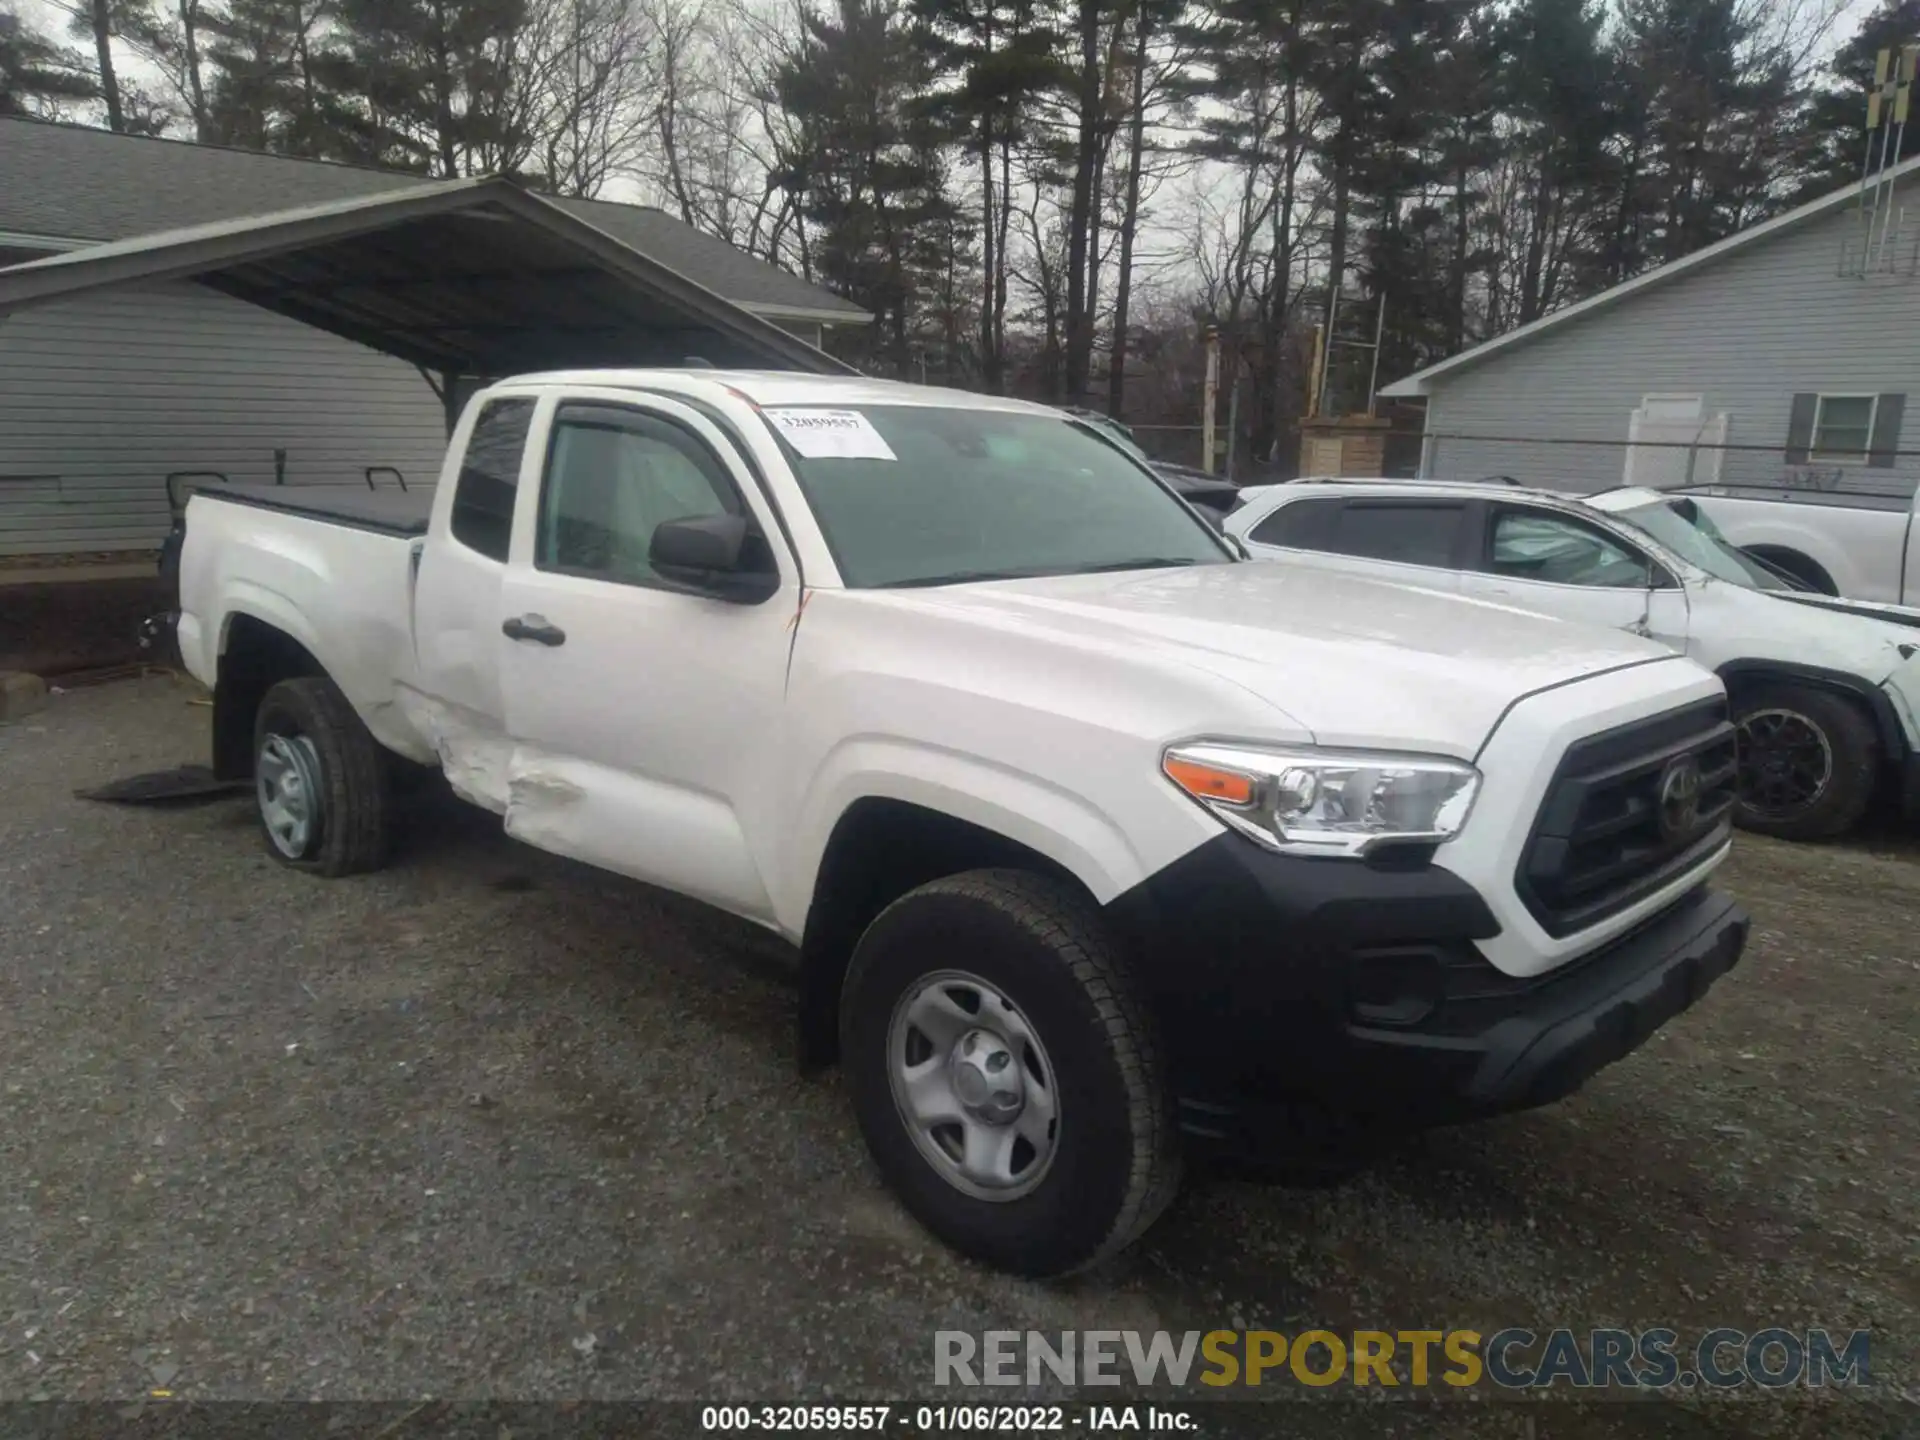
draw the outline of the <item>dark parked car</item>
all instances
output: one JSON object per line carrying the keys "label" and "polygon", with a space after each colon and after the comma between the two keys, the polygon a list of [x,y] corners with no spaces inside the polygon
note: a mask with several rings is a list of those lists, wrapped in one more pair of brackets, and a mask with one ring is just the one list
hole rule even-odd
{"label": "dark parked car", "polygon": [[1161,461],[1149,455],[1139,446],[1128,427],[1104,413],[1079,407],[1066,407],[1067,413],[1095,428],[1135,458],[1152,469],[1187,501],[1212,518],[1222,518],[1236,507],[1239,501],[1239,488],[1230,481],[1195,467]]}

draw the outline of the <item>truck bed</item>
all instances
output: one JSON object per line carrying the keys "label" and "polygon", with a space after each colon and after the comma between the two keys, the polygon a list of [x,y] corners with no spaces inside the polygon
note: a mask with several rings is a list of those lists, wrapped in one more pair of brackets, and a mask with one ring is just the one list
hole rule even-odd
{"label": "truck bed", "polygon": [[432,486],[402,490],[395,488],[371,490],[345,485],[239,485],[208,486],[197,492],[207,498],[263,508],[405,538],[425,535],[434,494]]}
{"label": "truck bed", "polygon": [[1846,508],[1904,513],[1912,506],[1911,496],[1851,490],[1818,490],[1754,484],[1719,484],[1708,486],[1686,486],[1673,488],[1669,493],[1691,495],[1697,497],[1772,502],[1831,508]]}

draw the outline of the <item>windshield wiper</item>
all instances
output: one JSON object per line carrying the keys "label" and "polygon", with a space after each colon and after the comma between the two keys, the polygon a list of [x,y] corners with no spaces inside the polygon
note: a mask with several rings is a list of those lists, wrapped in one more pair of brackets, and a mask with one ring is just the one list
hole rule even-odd
{"label": "windshield wiper", "polygon": [[1129,570],[1191,566],[1199,562],[1190,557],[1136,557],[1128,559],[1082,566],[960,571],[931,576],[904,578],[880,583],[870,588],[916,588],[980,582],[1113,572]]}
{"label": "windshield wiper", "polygon": [[1079,567],[1060,573],[1077,574],[1091,574],[1143,569],[1188,567],[1201,562],[1191,557],[1136,557],[1129,559]]}
{"label": "windshield wiper", "polygon": [[871,588],[909,588],[932,587],[956,584],[1028,578],[1059,572],[1029,569],[980,570],[960,571],[937,575],[910,577],[879,583]]}

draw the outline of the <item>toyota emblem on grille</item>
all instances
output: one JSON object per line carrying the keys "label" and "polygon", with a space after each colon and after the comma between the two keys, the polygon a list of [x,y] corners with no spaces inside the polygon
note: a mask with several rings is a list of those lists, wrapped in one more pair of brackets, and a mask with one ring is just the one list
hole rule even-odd
{"label": "toyota emblem on grille", "polygon": [[1670,839],[1689,833],[1698,826],[1702,775],[1698,760],[1693,755],[1684,755],[1671,760],[1661,774],[1658,790],[1658,818],[1662,834]]}

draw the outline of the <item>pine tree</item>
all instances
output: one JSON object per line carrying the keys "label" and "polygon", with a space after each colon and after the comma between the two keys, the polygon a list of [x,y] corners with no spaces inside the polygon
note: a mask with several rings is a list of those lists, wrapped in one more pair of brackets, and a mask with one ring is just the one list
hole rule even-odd
{"label": "pine tree", "polygon": [[1593,276],[1592,254],[1600,236],[1595,220],[1618,165],[1613,146],[1623,120],[1611,103],[1613,59],[1603,41],[1604,14],[1594,0],[1526,0],[1499,22],[1498,45],[1507,60],[1501,71],[1498,105],[1505,118],[1500,174],[1502,196],[1488,216],[1490,260],[1486,323],[1491,332],[1530,322],[1559,305]]}
{"label": "pine tree", "polygon": [[352,159],[444,177],[483,173],[522,174],[537,145],[532,119],[537,104],[526,48],[527,0],[339,0],[340,49],[321,64],[320,82],[349,101],[332,120]]}
{"label": "pine tree", "polygon": [[930,63],[930,80],[945,84],[922,99],[924,111],[942,125],[944,135],[970,155],[980,174],[979,228],[981,261],[980,368],[984,388],[997,393],[1005,385],[1007,348],[1008,254],[1013,215],[1013,156],[1028,134],[1036,101],[1056,79],[1055,36],[1037,14],[1035,0],[910,0],[909,12],[916,23],[919,47]]}
{"label": "pine tree", "polygon": [[1702,248],[1779,209],[1785,201],[1782,184],[1796,146],[1790,124],[1796,85],[1791,62],[1757,32],[1753,15],[1735,0],[1627,0],[1621,12],[1615,105],[1620,127],[1610,230],[1601,258],[1603,279],[1613,282]]}
{"label": "pine tree", "polygon": [[786,182],[799,192],[802,213],[813,231],[810,253],[819,280],[876,315],[878,335],[894,373],[906,373],[917,316],[938,289],[953,246],[956,214],[945,193],[938,129],[914,100],[926,88],[928,63],[891,0],[838,0],[831,14],[805,16],[801,46],[776,75],[777,96],[800,128],[800,149]]}
{"label": "pine tree", "polygon": [[343,63],[331,34],[332,0],[230,0],[227,14],[210,20],[208,58],[213,74],[208,101],[208,137],[223,143],[312,158],[355,158],[346,134],[354,119],[328,79]]}
{"label": "pine tree", "polygon": [[0,116],[59,118],[67,106],[97,99],[99,91],[80,57],[27,24],[16,11],[0,8]]}

